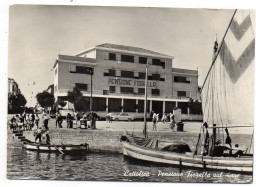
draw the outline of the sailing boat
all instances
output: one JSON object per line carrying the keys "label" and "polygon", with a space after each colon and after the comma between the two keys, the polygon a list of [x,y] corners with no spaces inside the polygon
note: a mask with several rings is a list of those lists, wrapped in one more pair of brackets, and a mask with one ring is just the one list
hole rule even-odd
{"label": "sailing boat", "polygon": [[[196,146],[195,150],[192,152],[187,144],[183,143],[172,143],[148,138],[146,128],[146,101],[145,104],[145,114],[144,137],[139,137],[127,134],[121,137],[123,151],[123,155],[132,158],[145,161],[176,165],[180,167],[185,167],[200,168],[210,170],[222,170],[253,173],[253,154],[249,152],[252,142],[253,134],[249,145],[249,149],[245,150],[239,148],[237,144],[235,147],[228,130],[232,128],[249,128],[253,127],[254,121],[254,94],[254,64],[255,38],[253,25],[254,17],[250,11],[242,10],[235,10],[219,48],[217,42],[215,42],[213,60],[211,66],[204,82],[201,94],[203,110],[203,121]],[[210,129],[212,129],[212,135],[208,134]],[[144,100],[147,101],[147,93]]]}

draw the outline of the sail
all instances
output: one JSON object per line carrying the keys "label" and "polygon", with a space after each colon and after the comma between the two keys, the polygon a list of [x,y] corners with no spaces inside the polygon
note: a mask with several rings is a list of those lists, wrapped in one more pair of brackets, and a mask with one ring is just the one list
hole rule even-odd
{"label": "sail", "polygon": [[255,55],[255,12],[250,10],[237,10],[234,14],[218,51],[203,86],[201,95],[202,99],[203,113],[203,121],[210,124],[225,125],[250,125],[254,124],[254,77]]}

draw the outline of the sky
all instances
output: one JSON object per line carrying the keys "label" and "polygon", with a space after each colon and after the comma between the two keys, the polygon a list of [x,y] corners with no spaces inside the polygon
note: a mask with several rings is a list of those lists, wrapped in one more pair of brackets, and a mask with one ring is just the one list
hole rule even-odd
{"label": "sky", "polygon": [[191,9],[169,8],[146,8],[114,7],[72,6],[36,5],[12,5],[9,10],[9,47],[8,77],[15,79],[27,100],[27,106],[34,106],[36,102],[35,95],[48,87],[54,80],[52,69],[58,54],[69,55],[74,55],[84,50],[103,43],[111,43],[139,47],[176,57],[173,60],[173,67],[178,68],[191,69],[199,71],[199,87],[203,84],[205,78],[211,64],[214,42],[217,38],[220,43],[233,14],[234,10],[214,9]]}

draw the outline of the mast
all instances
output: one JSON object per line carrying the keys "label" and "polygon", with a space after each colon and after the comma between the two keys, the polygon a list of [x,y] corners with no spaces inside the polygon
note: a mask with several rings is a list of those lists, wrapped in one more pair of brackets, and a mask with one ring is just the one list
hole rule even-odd
{"label": "mast", "polygon": [[234,12],[234,13],[227,28],[225,33],[221,42],[221,44],[214,58],[213,59],[211,66],[204,81],[203,85],[201,89],[202,91],[204,87],[204,86],[209,75],[209,72],[210,74],[212,68],[215,63],[221,48],[222,48],[223,42],[229,29],[235,15],[237,11],[237,8]]}
{"label": "mast", "polygon": [[144,129],[143,131],[144,137],[148,137],[147,132],[147,123],[146,119],[147,115],[147,90],[148,74],[148,64],[149,66],[148,62],[148,58],[147,60],[146,67],[145,82],[145,94],[144,109]]}

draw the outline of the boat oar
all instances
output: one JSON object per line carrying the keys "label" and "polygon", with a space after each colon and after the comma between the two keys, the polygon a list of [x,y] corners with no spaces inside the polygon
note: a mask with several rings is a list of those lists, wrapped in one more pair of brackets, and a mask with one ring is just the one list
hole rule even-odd
{"label": "boat oar", "polygon": [[64,152],[60,150],[54,145],[52,146],[62,154],[66,154]]}

